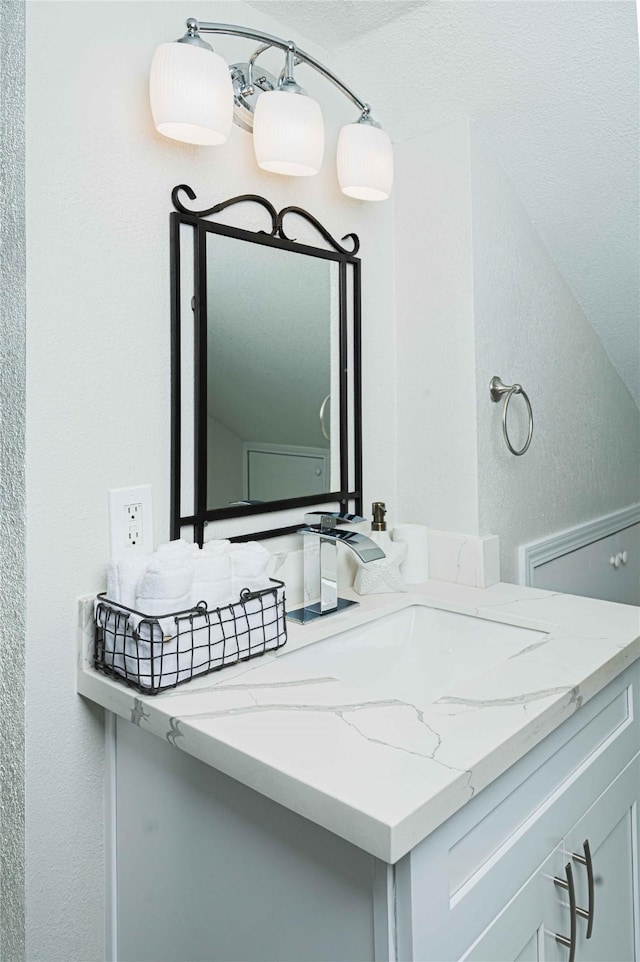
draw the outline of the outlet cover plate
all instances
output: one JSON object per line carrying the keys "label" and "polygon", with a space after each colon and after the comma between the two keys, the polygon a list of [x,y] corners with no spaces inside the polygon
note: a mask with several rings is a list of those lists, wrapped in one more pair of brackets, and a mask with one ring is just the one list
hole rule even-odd
{"label": "outlet cover plate", "polygon": [[140,485],[126,488],[109,489],[109,499],[110,558],[117,560],[136,554],[152,554],[154,545],[153,534],[152,496],[151,485]]}

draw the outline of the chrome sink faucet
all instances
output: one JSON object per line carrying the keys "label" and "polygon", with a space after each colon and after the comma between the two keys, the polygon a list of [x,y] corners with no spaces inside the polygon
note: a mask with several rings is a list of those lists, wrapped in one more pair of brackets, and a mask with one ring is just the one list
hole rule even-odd
{"label": "chrome sink faucet", "polygon": [[314,595],[319,594],[319,601],[288,613],[287,617],[294,622],[307,623],[325,615],[333,613],[358,604],[357,602],[337,597],[337,544],[342,543],[348,547],[365,563],[385,558],[385,553],[376,543],[360,532],[347,530],[337,527],[342,523],[358,524],[366,520],[358,515],[324,512],[312,512],[305,515],[305,523],[299,530],[304,536],[304,577],[305,593],[311,580],[316,581]]}

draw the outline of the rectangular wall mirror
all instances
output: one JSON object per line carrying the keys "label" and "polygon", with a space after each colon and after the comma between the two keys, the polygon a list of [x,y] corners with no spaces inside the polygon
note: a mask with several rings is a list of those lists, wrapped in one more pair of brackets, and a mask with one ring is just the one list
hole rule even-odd
{"label": "rectangular wall mirror", "polygon": [[[236,539],[274,536],[292,531],[302,523],[305,508],[361,512],[360,271],[357,236],[347,235],[352,251],[339,244],[312,215],[296,207],[277,212],[267,200],[253,195],[233,198],[202,212],[186,208],[181,193],[195,200],[192,190],[184,185],[173,190],[175,212],[171,214],[172,345],[172,419],[171,538],[190,536],[202,544],[207,524],[242,517]],[[284,219],[313,232],[326,242],[325,248],[296,242],[285,233]],[[244,212],[253,229],[222,224],[207,218],[237,204],[236,219]]]}

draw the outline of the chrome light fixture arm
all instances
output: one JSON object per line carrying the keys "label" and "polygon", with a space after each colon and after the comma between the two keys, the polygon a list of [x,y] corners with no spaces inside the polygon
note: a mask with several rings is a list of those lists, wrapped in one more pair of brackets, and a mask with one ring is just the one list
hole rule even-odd
{"label": "chrome light fixture arm", "polygon": [[370,106],[360,98],[341,80],[331,71],[310,54],[295,46],[289,41],[243,26],[239,25],[199,21],[194,18],[190,18],[186,21],[187,29],[186,42],[191,38],[196,42],[199,34],[215,34],[236,36],[256,41],[265,46],[256,52],[249,61],[252,65],[258,55],[269,47],[276,47],[286,52],[293,50],[296,60],[307,64],[327,79],[358,107],[364,119],[370,121]]}
{"label": "chrome light fixture arm", "polygon": [[[255,94],[254,81],[254,71],[255,63],[258,57],[272,46],[270,43],[264,43],[257,48],[248,60],[246,77],[241,92],[243,96],[249,96]],[[241,75],[242,72],[238,65],[234,65],[231,69]],[[264,78],[263,83],[267,79]]]}

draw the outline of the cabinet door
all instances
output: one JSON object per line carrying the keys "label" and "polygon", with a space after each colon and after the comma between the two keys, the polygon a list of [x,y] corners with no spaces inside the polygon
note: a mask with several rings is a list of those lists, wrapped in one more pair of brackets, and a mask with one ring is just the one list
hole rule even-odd
{"label": "cabinet door", "polygon": [[[531,585],[538,588],[632,605],[640,605],[640,524],[635,524],[607,537],[603,538],[535,567]],[[611,559],[624,553],[626,561],[615,566],[611,564]]]}
{"label": "cabinet door", "polygon": [[559,846],[521,888],[486,930],[462,957],[463,962],[550,962],[563,962],[567,951],[555,940],[556,933],[569,938],[570,932],[570,921],[568,909],[563,905],[562,891],[554,884],[554,877],[564,877],[563,847]]}
{"label": "cabinet door", "polygon": [[[638,865],[640,857],[638,838],[638,802],[640,795],[640,758],[636,757],[611,784],[565,838],[565,857],[573,861],[577,904],[582,909],[593,913],[592,936],[587,940],[588,919],[578,917],[578,937],[576,955],[577,962],[633,962],[640,959],[638,924],[640,909],[638,902]],[[590,899],[588,866],[584,851],[586,841],[591,860],[593,881]]]}
{"label": "cabinet door", "polygon": [[283,447],[279,450],[270,451],[256,450],[247,450],[246,479],[246,497],[253,500],[268,501],[320,494],[329,490],[326,466],[328,452],[314,455],[310,449],[302,449],[298,452]]}

